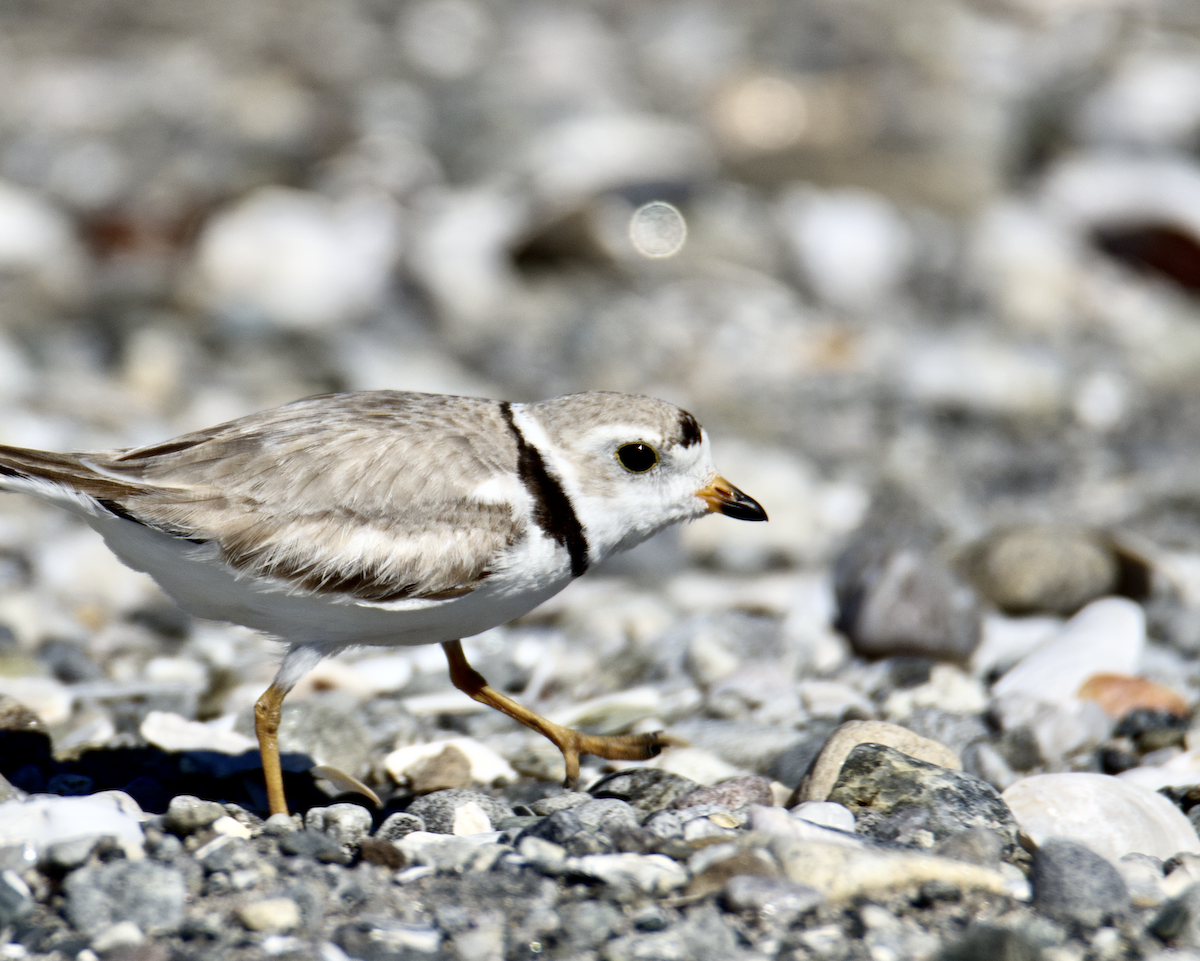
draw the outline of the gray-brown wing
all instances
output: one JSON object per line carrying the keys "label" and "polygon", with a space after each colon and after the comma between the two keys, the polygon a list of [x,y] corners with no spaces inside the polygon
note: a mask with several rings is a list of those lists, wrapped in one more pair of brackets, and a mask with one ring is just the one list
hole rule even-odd
{"label": "gray-brown wing", "polygon": [[513,475],[517,448],[494,402],[394,392],[365,392],[312,398],[150,447],[80,457],[102,481],[126,483],[126,491],[106,496],[126,517],[181,537],[218,544],[226,562],[249,574],[280,579],[300,591],[343,593],[366,601],[453,597],[468,593],[492,572],[499,555],[523,534],[507,502],[481,500],[476,491],[489,481]]}

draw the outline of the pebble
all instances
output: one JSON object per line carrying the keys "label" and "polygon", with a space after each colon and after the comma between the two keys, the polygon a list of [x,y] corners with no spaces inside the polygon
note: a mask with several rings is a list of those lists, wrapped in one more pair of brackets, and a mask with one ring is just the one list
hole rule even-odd
{"label": "pebble", "polygon": [[1006,613],[1016,615],[1039,614],[1070,615],[1088,603],[1110,593],[1117,583],[1118,563],[1108,544],[1094,532],[1055,525],[1034,525],[992,532],[976,549],[969,563],[973,579],[980,592]]}
{"label": "pebble", "polygon": [[749,776],[729,780],[707,787],[703,787],[675,799],[671,804],[672,808],[679,809],[704,804],[716,805],[730,810],[734,810],[753,804],[770,805],[775,802],[770,780],[760,776]]}
{"label": "pebble", "polygon": [[0,928],[5,928],[23,919],[34,911],[35,902],[28,886],[14,870],[5,870],[0,873]]}
{"label": "pebble", "polygon": [[595,854],[567,860],[564,868],[565,872],[595,879],[607,884],[628,887],[655,896],[664,896],[686,885],[689,877],[687,870],[669,857],[657,854],[643,855],[627,853]]}
{"label": "pebble", "polygon": [[509,763],[492,749],[472,738],[454,738],[447,740],[398,748],[386,756],[383,763],[386,770],[398,784],[409,785],[415,793],[430,793],[436,791],[474,786],[489,787],[516,781],[518,776]]}
{"label": "pebble", "polygon": [[474,804],[494,824],[513,815],[512,808],[504,800],[464,789],[450,789],[432,793],[418,798],[409,805],[408,813],[421,818],[426,827],[426,831],[436,834],[453,834],[458,809],[468,804]]}
{"label": "pebble", "polygon": [[189,720],[175,713],[163,711],[150,711],[138,730],[147,742],[169,753],[189,751],[212,751],[224,754],[240,755],[248,751],[257,750],[257,741],[235,731],[220,730],[205,723]]}
{"label": "pebble", "polygon": [[174,932],[183,920],[186,886],[184,875],[174,868],[148,860],[135,861],[117,861],[80,868],[67,876],[63,886],[66,897],[65,914],[77,929],[89,934],[97,934],[118,922],[131,921],[149,935]]}
{"label": "pebble", "polygon": [[1096,702],[1112,719],[1119,719],[1136,710],[1162,711],[1182,717],[1189,713],[1189,702],[1175,690],[1146,678],[1106,673],[1098,673],[1091,676],[1082,684],[1078,692],[1079,698]]}
{"label": "pebble", "polygon": [[856,822],[853,811],[840,803],[826,801],[807,801],[797,805],[789,811],[791,816],[811,823],[844,831],[851,832],[856,831]]}
{"label": "pebble", "polygon": [[1141,853],[1165,860],[1181,852],[1200,853],[1200,843],[1192,826],[1178,808],[1160,794],[1109,776],[1086,773],[1051,773],[1023,778],[1005,790],[1001,796],[1012,812],[1021,831],[1038,844],[1056,837],[1078,841],[1115,864],[1126,854]]}
{"label": "pebble", "polygon": [[1040,845],[1034,856],[1029,877],[1033,894],[1033,904],[1040,912],[1056,921],[1092,928],[1122,920],[1131,910],[1130,895],[1124,880],[1114,865],[1085,845],[1073,840],[1051,838]]}
{"label": "pebble", "polygon": [[662,770],[645,767],[615,772],[600,779],[589,787],[589,793],[596,798],[613,798],[624,801],[632,806],[642,821],[651,814],[664,809],[676,799],[700,787],[698,783],[688,778]]}
{"label": "pebble", "polygon": [[279,842],[280,851],[286,854],[312,858],[323,863],[348,864],[351,859],[338,842],[319,831],[304,829],[294,831],[281,836]]}
{"label": "pebble", "polygon": [[1138,605],[1125,598],[1110,597],[1091,602],[1067,622],[1058,636],[1021,660],[992,687],[993,696],[1003,698],[1011,696],[1053,703],[1061,703],[1077,696],[1082,684],[1098,673],[1135,674],[1146,640],[1145,614]]}
{"label": "pebble", "polygon": [[179,795],[171,799],[164,820],[164,827],[168,830],[180,835],[185,836],[212,824],[226,814],[224,806],[214,801],[207,801],[188,795]]}
{"label": "pebble", "polygon": [[817,756],[810,770],[798,786],[786,806],[790,808],[804,801],[826,801],[846,759],[854,748],[861,744],[880,744],[894,749],[913,758],[953,770],[962,770],[961,761],[950,749],[935,741],[916,734],[907,728],[881,721],[848,721],[835,730]]}
{"label": "pebble", "polygon": [[1016,846],[1016,824],[1006,804],[991,785],[966,773],[929,764],[879,744],[860,744],[850,752],[830,793],[829,800],[843,805],[855,814],[857,832],[884,841],[929,849],[939,842],[976,826],[994,832],[1003,843],[1006,854]]}
{"label": "pebble", "polygon": [[813,887],[830,900],[841,901],[863,896],[873,896],[930,882],[943,882],[964,890],[977,890],[1000,894],[1008,893],[1009,883],[999,871],[951,859],[921,853],[849,846],[805,839],[775,836],[769,847],[790,880]]}
{"label": "pebble", "polygon": [[238,919],[244,927],[251,931],[262,932],[277,932],[288,931],[300,926],[301,916],[299,907],[293,899],[286,897],[279,897],[250,902],[239,907],[236,912]]}
{"label": "pebble", "polygon": [[88,838],[112,837],[122,846],[128,858],[142,857],[144,837],[137,815],[137,805],[127,796],[120,798],[113,792],[85,797],[32,797],[0,803],[0,847],[11,844],[32,844],[40,850],[62,842]]}
{"label": "pebble", "polygon": [[835,582],[839,603],[838,626],[846,633],[855,652],[870,659],[900,654],[918,654],[958,662],[968,661],[981,639],[981,616],[973,591],[958,581],[943,564],[921,548],[901,543],[872,542],[873,532],[864,533],[845,552],[835,568]]}
{"label": "pebble", "polygon": [[340,803],[325,807],[310,808],[305,815],[305,828],[322,832],[341,844],[344,850],[350,851],[357,847],[358,843],[372,832],[372,814],[360,805],[349,803]]}
{"label": "pebble", "polygon": [[487,836],[465,837],[414,831],[396,843],[405,857],[407,864],[429,866],[442,873],[455,874],[490,870],[498,859],[511,850],[505,845],[495,843]]}
{"label": "pebble", "polygon": [[414,831],[426,831],[425,821],[417,815],[410,812],[394,812],[385,819],[376,830],[373,837],[380,840],[391,841],[397,840]]}

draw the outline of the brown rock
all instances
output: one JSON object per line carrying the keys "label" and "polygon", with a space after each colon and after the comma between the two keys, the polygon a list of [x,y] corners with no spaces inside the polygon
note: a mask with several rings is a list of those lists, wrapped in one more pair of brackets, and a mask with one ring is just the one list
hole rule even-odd
{"label": "brown rock", "polygon": [[837,728],[830,737],[811,767],[786,804],[790,808],[804,801],[823,801],[827,799],[848,755],[858,744],[873,743],[889,747],[910,757],[953,770],[962,770],[961,761],[953,751],[939,742],[923,737],[901,726],[880,721],[848,721]]}
{"label": "brown rock", "polygon": [[420,795],[453,788],[468,788],[472,785],[470,759],[455,745],[448,745],[438,754],[414,765],[408,772],[410,785],[414,793]]}
{"label": "brown rock", "polygon": [[720,806],[732,811],[750,804],[756,804],[770,806],[775,803],[770,780],[761,776],[754,775],[731,779],[714,785],[699,788],[674,800],[669,807],[679,809],[702,804],[710,804]]}
{"label": "brown rock", "polygon": [[1099,673],[1091,676],[1081,686],[1077,694],[1080,699],[1093,701],[1101,707],[1109,717],[1119,719],[1137,709],[1160,711],[1184,717],[1189,713],[1189,705],[1185,698],[1175,690],[1145,678],[1109,673]]}
{"label": "brown rock", "polygon": [[405,857],[401,849],[390,841],[373,838],[362,839],[359,845],[359,853],[362,860],[370,863],[384,866],[391,870],[397,870],[403,867],[405,863]]}

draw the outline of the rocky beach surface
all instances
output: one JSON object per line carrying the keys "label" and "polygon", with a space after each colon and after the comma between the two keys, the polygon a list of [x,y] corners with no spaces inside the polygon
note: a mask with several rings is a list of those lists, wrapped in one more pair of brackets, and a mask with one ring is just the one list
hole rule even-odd
{"label": "rocky beach surface", "polygon": [[[666,730],[677,745],[640,765],[585,759],[579,792],[562,789],[563,761],[550,743],[452,688],[440,648],[360,649],[321,663],[285,701],[280,737],[291,816],[267,817],[251,707],[275,672],[278,641],[181,614],[147,577],[122,567],[80,521],[16,495],[0,496],[0,961],[407,961],[783,959],[1058,961],[1200,958],[1200,20],[1192,0],[825,0],[500,2],[66,0],[0,9],[0,443],[58,451],[144,445],[316,392],[383,387],[532,399],[585,388],[645,392],[688,407],[709,430],[722,472],[767,508],[769,525],[707,520],[664,535],[582,578],[528,617],[463,642],[469,659],[494,685],[556,721],[602,734]],[[373,788],[382,807],[353,792],[353,778]]]}

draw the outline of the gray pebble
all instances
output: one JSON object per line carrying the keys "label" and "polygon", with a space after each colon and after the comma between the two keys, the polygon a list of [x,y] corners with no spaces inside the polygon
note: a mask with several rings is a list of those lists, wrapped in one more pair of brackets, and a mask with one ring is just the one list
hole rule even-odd
{"label": "gray pebble", "polygon": [[790,924],[795,917],[825,901],[823,895],[818,890],[785,879],[753,874],[739,874],[729,879],[726,883],[723,894],[723,902],[729,910],[739,912],[753,912],[763,918],[769,918],[782,925]]}
{"label": "gray pebble", "polygon": [[309,829],[321,831],[333,838],[346,849],[356,848],[360,841],[371,833],[372,819],[370,812],[359,805],[351,803],[339,803],[326,807],[311,808],[305,815],[305,826]]}
{"label": "gray pebble", "polygon": [[601,828],[606,822],[613,821],[635,826],[640,822],[633,807],[624,801],[614,798],[591,799],[569,810],[577,818],[584,829],[593,830]]}
{"label": "gray pebble", "polygon": [[560,795],[542,798],[532,803],[530,807],[534,814],[542,816],[549,816],[557,811],[578,806],[593,799],[590,794],[582,792],[566,792]]}
{"label": "gray pebble", "polygon": [[392,841],[397,840],[411,833],[427,830],[422,818],[410,812],[395,812],[387,817],[372,836],[379,840]]}
{"label": "gray pebble", "polygon": [[536,837],[559,845],[563,844],[584,830],[584,826],[573,809],[561,809],[523,830],[517,838],[517,844],[526,837]]}
{"label": "gray pebble", "polygon": [[21,920],[34,911],[35,903],[28,887],[14,870],[5,870],[0,873],[0,929]]}
{"label": "gray pebble", "polygon": [[219,836],[194,852],[195,860],[209,873],[220,871],[229,872],[253,866],[257,859],[255,852],[245,840],[230,836]]}
{"label": "gray pebble", "polygon": [[179,795],[170,800],[164,820],[164,828],[178,835],[185,836],[208,826],[226,814],[224,807],[217,802],[204,800],[188,795]]}
{"label": "gray pebble", "polygon": [[101,840],[99,837],[86,837],[52,844],[46,849],[40,861],[43,866],[55,871],[66,872],[76,869],[86,862]]}
{"label": "gray pebble", "polygon": [[487,814],[493,825],[505,818],[513,816],[512,808],[506,801],[468,789],[456,788],[434,792],[415,799],[409,806],[408,812],[421,818],[429,832],[452,834],[457,808],[473,801]]}
{"label": "gray pebble", "polygon": [[652,768],[637,768],[608,775],[589,787],[589,793],[596,799],[613,798],[624,801],[632,806],[642,821],[651,814],[666,808],[677,798],[700,787],[696,782],[672,773]]}
{"label": "gray pebble", "polygon": [[351,859],[342,849],[341,845],[322,832],[305,829],[293,832],[281,837],[279,841],[279,849],[286,854],[313,858],[324,863],[347,864]]}
{"label": "gray pebble", "polygon": [[87,934],[95,934],[112,925],[124,921],[132,921],[146,934],[166,934],[176,930],[183,918],[186,889],[184,875],[176,869],[150,860],[132,861],[118,861],[81,868],[71,873],[63,884],[66,897],[65,914],[74,927]]}
{"label": "gray pebble", "polygon": [[1072,840],[1056,838],[1042,844],[1034,856],[1030,876],[1034,906],[1039,912],[1056,921],[1092,928],[1127,915],[1131,908],[1128,888],[1115,866],[1083,844]]}
{"label": "gray pebble", "polygon": [[718,806],[731,811],[753,804],[771,806],[775,803],[770,780],[760,776],[748,776],[728,780],[715,785],[699,788],[676,799],[671,804],[672,808],[679,809],[701,804]]}

